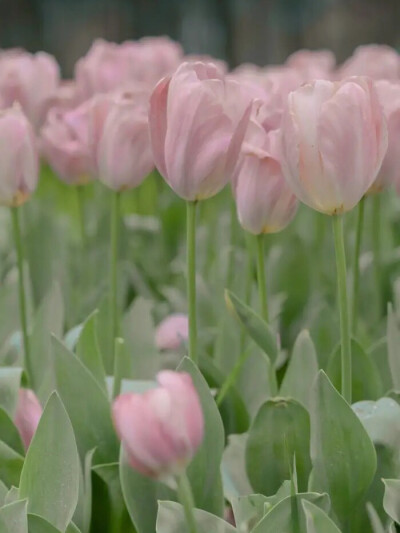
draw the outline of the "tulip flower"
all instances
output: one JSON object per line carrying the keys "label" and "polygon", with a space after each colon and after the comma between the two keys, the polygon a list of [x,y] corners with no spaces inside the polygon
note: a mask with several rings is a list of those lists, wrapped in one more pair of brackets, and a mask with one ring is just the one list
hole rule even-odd
{"label": "tulip flower", "polygon": [[14,420],[15,425],[19,432],[26,451],[27,450],[37,429],[43,410],[41,405],[33,390],[20,388],[18,395],[18,400]]}
{"label": "tulip flower", "polygon": [[177,314],[172,314],[165,318],[158,326],[155,333],[155,339],[156,345],[159,350],[178,350],[188,338],[188,319],[187,315],[176,313]]}
{"label": "tulip flower", "polygon": [[0,52],[0,98],[4,107],[11,107],[14,102],[18,102],[36,130],[40,128],[45,118],[45,114],[48,108],[48,102],[58,88],[60,81],[59,67],[55,59],[47,53],[41,52],[33,54],[17,49]]}
{"label": "tulip flower", "polygon": [[330,79],[332,78],[336,62],[335,55],[329,50],[299,50],[289,56],[285,63],[287,66],[296,70],[303,76],[305,82],[314,80],[315,79]]}
{"label": "tulip flower", "polygon": [[360,46],[356,49],[353,54],[338,70],[336,75],[339,80],[351,76],[367,76],[375,80],[385,79],[392,80],[398,80],[400,77],[400,56],[397,51],[389,46],[385,45],[372,44]]}

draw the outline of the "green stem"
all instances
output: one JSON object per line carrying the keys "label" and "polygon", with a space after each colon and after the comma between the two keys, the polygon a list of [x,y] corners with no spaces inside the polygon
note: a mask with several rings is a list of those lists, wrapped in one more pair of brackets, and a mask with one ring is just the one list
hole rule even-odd
{"label": "green stem", "polygon": [[230,209],[230,247],[229,251],[227,271],[226,280],[226,288],[231,289],[233,284],[235,269],[235,261],[236,227],[237,222],[236,207],[235,203],[232,199]]}
{"label": "green stem", "polygon": [[18,278],[19,304],[20,321],[21,325],[23,339],[24,351],[25,368],[27,375],[29,384],[33,387],[33,379],[32,366],[30,356],[30,349],[28,332],[27,319],[26,299],[25,295],[24,278],[23,266],[24,260],[19,214],[19,207],[12,207],[11,212],[13,231],[17,256]]}
{"label": "green stem", "polygon": [[189,318],[189,356],[192,361],[197,362],[197,328],[196,305],[196,207],[197,203],[189,201],[187,203],[187,291]]}
{"label": "green stem", "polygon": [[115,340],[118,335],[119,326],[118,321],[118,298],[117,275],[118,253],[119,232],[120,218],[120,192],[116,192],[112,191],[112,196],[110,238],[110,316],[110,330],[113,354],[115,353]]}
{"label": "green stem", "polygon": [[124,344],[124,340],[121,338],[116,338],[114,344],[114,367],[113,376],[114,374],[113,387],[112,398],[115,399],[119,395],[121,391],[121,387],[124,371],[123,356]]}
{"label": "green stem", "polygon": [[343,231],[343,219],[339,214],[332,217],[334,235],[336,259],[337,279],[339,301],[341,340],[341,375],[342,379],[341,386],[342,395],[349,404],[351,404],[352,388],[352,374],[351,347],[348,301],[347,294],[346,269],[346,262]]}
{"label": "green stem", "polygon": [[84,188],[83,184],[75,186],[77,205],[77,210],[80,233],[82,245],[85,249],[87,242],[86,230],[85,223],[85,207]]}
{"label": "green stem", "polygon": [[364,218],[365,196],[360,201],[358,208],[357,220],[356,233],[355,245],[354,250],[353,273],[353,287],[352,310],[352,330],[355,335],[357,331],[358,313],[359,276],[360,275],[359,268],[359,261],[361,246]]}
{"label": "green stem", "polygon": [[379,318],[380,318],[382,310],[381,285],[381,246],[380,242],[381,234],[381,209],[380,194],[378,193],[373,195],[372,199],[373,201],[372,224],[372,244],[373,250],[374,270],[377,298]]}
{"label": "green stem", "polygon": [[256,235],[257,247],[257,274],[258,288],[260,303],[261,315],[267,322],[269,318],[268,309],[267,293],[266,282],[265,270],[264,253],[264,234]]}
{"label": "green stem", "polygon": [[[247,258],[246,273],[245,296],[245,300],[244,300],[247,305],[250,305],[251,300],[251,296],[253,281],[253,255],[250,243],[248,238],[247,240]],[[246,330],[242,325],[241,330],[239,347],[239,352],[241,355],[245,347],[246,337]],[[250,234],[246,234],[246,238],[250,236]]]}
{"label": "green stem", "polygon": [[184,509],[185,516],[188,527],[188,533],[197,533],[197,527],[194,512],[195,505],[193,495],[191,488],[190,483],[185,472],[177,479],[178,491],[178,498],[182,505]]}

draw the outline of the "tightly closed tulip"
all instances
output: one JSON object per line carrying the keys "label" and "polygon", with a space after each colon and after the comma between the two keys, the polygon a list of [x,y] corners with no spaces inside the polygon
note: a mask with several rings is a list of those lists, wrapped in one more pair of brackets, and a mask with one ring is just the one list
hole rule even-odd
{"label": "tightly closed tulip", "polygon": [[19,390],[18,399],[14,422],[19,432],[26,450],[27,450],[35,433],[43,411],[41,404],[33,391],[29,389],[22,389]]}
{"label": "tightly closed tulip", "polygon": [[340,79],[351,76],[367,76],[376,80],[383,79],[396,80],[400,79],[400,56],[396,50],[386,45],[371,44],[360,46],[356,49],[351,57],[338,69],[337,76]]}
{"label": "tightly closed tulip", "polygon": [[335,83],[321,80],[303,86],[289,95],[288,104],[282,123],[282,166],[285,177],[299,200],[316,210],[329,215],[339,214],[351,210],[360,200],[375,180],[386,152],[388,143],[386,122],[372,80],[355,77]]}
{"label": "tightly closed tulip", "polygon": [[24,203],[30,196],[35,189],[38,181],[38,168],[39,164],[35,136],[31,125],[26,117],[17,105],[4,111],[0,111],[0,151],[1,155],[0,172],[0,205],[12,207],[16,207]]}
{"label": "tightly closed tulip", "polygon": [[188,201],[204,200],[215,195],[227,184],[232,170],[236,162],[247,125],[246,118],[238,122],[232,119],[226,101],[226,83],[223,74],[213,63],[183,63],[173,75],[162,80],[155,89],[151,97],[149,118],[151,138],[154,157],[157,168],[176,194]]}
{"label": "tightly closed tulip", "polygon": [[37,131],[43,123],[48,106],[48,101],[53,95],[60,83],[59,67],[55,59],[47,53],[41,52],[35,54],[31,54],[22,50],[11,50],[0,53],[0,94],[3,105],[6,107],[12,106],[14,102],[18,102]]}
{"label": "tightly closed tulip", "polygon": [[126,452],[130,465],[143,475],[160,479],[180,475],[192,459],[203,439],[204,423],[202,409],[198,395],[189,374],[170,371],[163,371],[157,375],[158,388],[150,390],[142,394],[127,393],[119,396],[114,402],[112,410],[114,423],[116,430]]}
{"label": "tightly closed tulip", "polygon": [[156,345],[159,350],[178,350],[188,338],[188,319],[187,315],[176,313],[177,314],[172,314],[165,318],[158,326],[155,333],[155,339]]}
{"label": "tightly closed tulip", "polygon": [[299,50],[288,57],[285,64],[289,67],[296,69],[304,77],[304,81],[311,81],[315,79],[330,79],[333,75],[336,62],[335,55],[329,50],[312,50],[302,49],[304,50]]}

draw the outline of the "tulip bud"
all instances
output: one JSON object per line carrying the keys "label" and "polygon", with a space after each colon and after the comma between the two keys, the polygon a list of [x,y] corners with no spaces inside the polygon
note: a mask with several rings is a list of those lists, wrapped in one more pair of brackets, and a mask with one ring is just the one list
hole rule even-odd
{"label": "tulip bud", "polygon": [[157,168],[175,193],[186,200],[193,201],[212,197],[225,186],[235,165],[247,126],[248,119],[246,115],[238,122],[231,116],[229,107],[226,102],[227,85],[223,74],[213,63],[183,63],[173,75],[160,81],[151,96],[149,118],[151,139],[154,158]]}
{"label": "tulip bud", "polygon": [[0,152],[1,156],[0,173],[0,205],[11,207],[16,207],[24,203],[30,196],[36,187],[38,179],[38,166],[39,166],[37,149],[33,130],[28,120],[19,107],[15,106],[4,111],[0,112]]}
{"label": "tulip bud", "polygon": [[159,350],[178,350],[188,338],[188,334],[189,328],[187,315],[176,313],[178,314],[173,314],[165,318],[158,326],[155,333],[155,339],[156,345]]}
{"label": "tulip bud", "polygon": [[303,81],[311,81],[315,79],[328,79],[332,78],[336,62],[335,55],[329,50],[311,50],[303,49],[297,51],[289,56],[285,63],[285,65],[298,71],[303,77]]}
{"label": "tulip bud", "polygon": [[329,81],[319,80],[301,87],[289,95],[288,106],[283,118],[282,127],[282,167],[285,178],[295,194],[303,202],[317,211],[331,215],[342,213],[350,210],[357,204],[373,183],[380,168],[387,149],[387,133],[386,122],[371,79],[354,77],[335,83]]}
{"label": "tulip bud", "polygon": [[370,44],[368,45],[359,46],[347,60],[338,70],[337,75],[338,79],[342,79],[351,76],[367,76],[376,80],[382,79],[397,80],[400,78],[400,56],[397,51],[389,46],[385,45]]}
{"label": "tulip bud", "polygon": [[158,387],[141,394],[128,393],[121,395],[114,401],[112,410],[114,423],[118,435],[121,440],[131,466],[143,475],[159,479],[181,474],[192,459],[203,439],[204,422],[201,404],[196,390],[189,374],[170,371],[162,371],[157,375]]}
{"label": "tulip bud", "polygon": [[14,421],[16,427],[17,427],[26,450],[27,450],[35,433],[43,411],[42,407],[37,397],[33,391],[29,389],[19,389],[18,401]]}

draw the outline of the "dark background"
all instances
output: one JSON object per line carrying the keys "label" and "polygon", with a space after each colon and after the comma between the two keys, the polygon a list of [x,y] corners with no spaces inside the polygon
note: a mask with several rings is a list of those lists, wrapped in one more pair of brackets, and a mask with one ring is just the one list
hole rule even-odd
{"label": "dark background", "polygon": [[386,43],[400,48],[400,0],[0,0],[0,47],[22,46],[31,51],[45,50],[57,56],[65,75],[70,75],[77,58],[85,53],[94,38],[99,37],[117,41],[140,38],[145,35],[168,35],[182,43],[187,53],[208,53],[228,60],[231,66],[250,61],[261,64],[282,62],[291,52],[302,47],[314,48],[329,47],[336,53],[339,61],[345,59],[357,45],[371,42]]}

